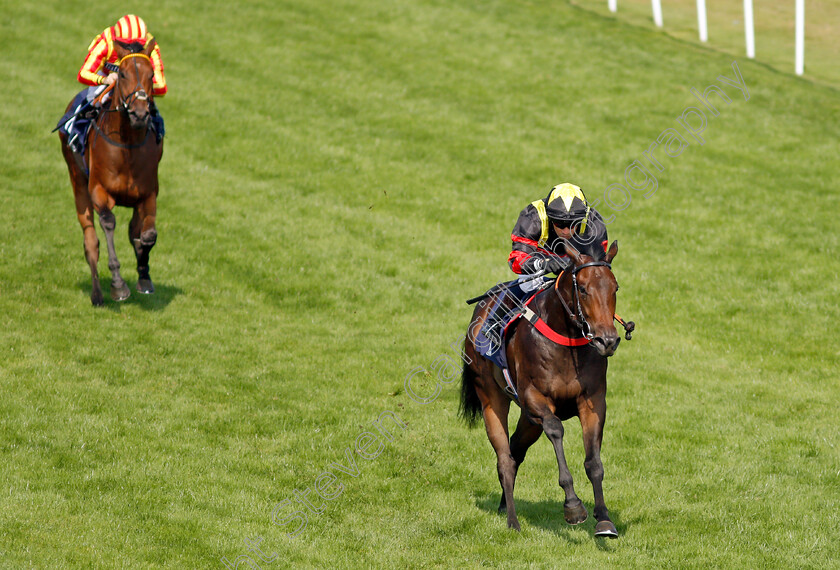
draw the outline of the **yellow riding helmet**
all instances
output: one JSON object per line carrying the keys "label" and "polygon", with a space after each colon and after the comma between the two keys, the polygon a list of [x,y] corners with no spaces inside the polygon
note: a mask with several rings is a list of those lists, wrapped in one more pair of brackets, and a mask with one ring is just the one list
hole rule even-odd
{"label": "yellow riding helmet", "polygon": [[137,43],[146,44],[147,28],[143,19],[138,16],[129,14],[122,17],[113,27],[115,39],[125,43]]}
{"label": "yellow riding helmet", "polygon": [[549,219],[567,222],[585,217],[588,213],[589,207],[582,191],[578,186],[568,183],[563,183],[553,187],[546,199],[546,213]]}

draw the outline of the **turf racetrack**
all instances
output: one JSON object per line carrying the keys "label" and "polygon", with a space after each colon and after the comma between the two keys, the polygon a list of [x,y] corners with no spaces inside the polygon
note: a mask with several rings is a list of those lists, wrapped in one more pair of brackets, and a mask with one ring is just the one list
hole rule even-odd
{"label": "turf racetrack", "polygon": [[[223,568],[251,557],[260,568],[476,567],[837,568],[840,489],[838,344],[837,173],[840,97],[838,90],[560,2],[466,1],[202,2],[184,0],[151,7],[54,1],[4,4],[0,28],[0,122],[0,544],[0,568]],[[520,209],[560,181],[578,182],[612,221],[609,237],[618,240],[619,313],[637,322],[637,334],[611,359],[604,457],[606,501],[621,536],[617,541],[595,540],[592,519],[577,528],[564,524],[555,457],[547,440],[537,442],[519,472],[515,494],[522,533],[510,532],[495,511],[500,493],[493,452],[482,430],[469,430],[456,418],[458,382],[448,367],[471,313],[464,300],[508,277],[509,233]],[[140,12],[161,44],[170,92],[159,104],[167,125],[158,214],[159,239],[150,259],[157,294],[95,309],[69,182],[53,126],[79,87],[74,78],[91,37],[126,11]],[[580,426],[566,421],[566,454],[580,494],[591,513],[592,491],[584,473]],[[656,177],[656,190],[616,190],[604,204],[604,188],[622,183],[635,160]],[[130,287],[137,281],[126,231],[131,212],[117,208],[117,249]],[[643,155],[670,128],[687,142],[675,157],[655,148],[661,172]],[[676,120],[691,106],[704,111],[703,145]],[[714,83],[731,99],[710,95],[717,117],[694,97]],[[735,79],[735,59],[749,96],[717,78]],[[98,266],[107,291],[107,261]]]}

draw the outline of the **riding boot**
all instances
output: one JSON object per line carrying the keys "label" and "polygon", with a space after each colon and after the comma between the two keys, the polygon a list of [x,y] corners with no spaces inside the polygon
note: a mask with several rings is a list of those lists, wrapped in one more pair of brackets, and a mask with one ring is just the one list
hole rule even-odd
{"label": "riding boot", "polygon": [[156,135],[156,140],[159,144],[165,136],[165,130],[164,121],[154,101],[152,101],[150,107],[152,127]]}
{"label": "riding boot", "polygon": [[88,131],[91,124],[91,120],[87,118],[88,113],[86,112],[74,118],[68,129],[68,145],[77,160],[77,163],[81,165],[83,172],[87,170],[84,166],[83,156],[85,149],[85,143]]}

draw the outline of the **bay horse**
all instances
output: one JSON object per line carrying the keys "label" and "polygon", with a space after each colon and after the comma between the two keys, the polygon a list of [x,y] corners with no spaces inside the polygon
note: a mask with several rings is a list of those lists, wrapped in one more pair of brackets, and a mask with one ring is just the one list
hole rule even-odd
{"label": "bay horse", "polygon": [[96,306],[105,304],[98,277],[99,241],[96,234],[94,219],[95,211],[106,237],[111,278],[111,297],[118,302],[130,297],[130,290],[120,274],[120,266],[114,244],[115,221],[114,206],[133,207],[133,216],[129,225],[129,238],[136,256],[138,276],[137,291],[150,295],[154,288],[149,272],[149,254],[156,242],[156,201],[158,193],[158,167],[163,151],[163,140],[158,141],[151,128],[150,105],[153,99],[153,68],[150,57],[156,41],[150,40],[145,47],[138,43],[128,44],[116,41],[114,47],[119,58],[117,78],[108,101],[88,132],[85,156],[89,172],[68,146],[67,135],[60,131],[61,149],[68,168],[74,194],[77,216],[83,232],[85,256],[90,267],[92,282],[91,303]]}
{"label": "bay horse", "polygon": [[[514,434],[508,441],[508,416],[512,395],[502,387],[505,383],[501,369],[476,351],[476,338],[494,302],[479,303],[474,311],[465,340],[460,413],[473,426],[479,413],[483,415],[487,435],[497,455],[497,470],[502,489],[499,513],[507,512],[507,527],[520,530],[513,498],[515,478],[529,448],[544,432],[553,445],[559,469],[559,485],[565,491],[564,518],[570,524],[580,524],[588,518],[587,510],[575,492],[563,450],[564,420],[578,415],[582,428],[585,452],[585,469],[594,491],[595,536],[617,538],[618,534],[605,505],[602,487],[604,473],[600,454],[606,411],[606,384],[607,358],[615,353],[620,340],[613,323],[618,285],[609,265],[619,250],[616,242],[598,259],[581,253],[565,240],[566,252],[573,264],[559,275],[553,284],[537,294],[528,306],[531,311],[513,323],[505,341],[509,376],[518,398],[521,414]],[[495,301],[497,292],[489,297]]]}

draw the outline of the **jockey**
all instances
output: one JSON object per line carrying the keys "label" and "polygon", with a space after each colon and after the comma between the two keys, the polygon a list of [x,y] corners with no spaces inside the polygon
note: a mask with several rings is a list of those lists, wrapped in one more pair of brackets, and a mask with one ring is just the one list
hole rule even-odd
{"label": "jockey", "polygon": [[534,201],[522,210],[512,232],[512,250],[507,261],[516,274],[532,274],[541,272],[558,274],[568,266],[569,260],[562,240],[567,239],[580,252],[600,257],[608,246],[606,225],[599,213],[590,207],[581,189],[573,184],[564,183],[553,187],[545,199]]}
{"label": "jockey", "polygon": [[[115,25],[107,28],[93,39],[88,49],[88,54],[77,76],[78,81],[90,87],[78,94],[66,117],[78,111],[79,105],[84,106],[84,102],[91,103],[104,87],[115,82],[117,78],[116,65],[118,61],[118,56],[114,47],[114,42],[146,44],[154,38],[147,30],[145,22],[137,15],[126,15],[119,19]],[[84,136],[90,120],[97,113],[94,111],[68,123],[67,131],[71,148],[76,152],[81,152]],[[153,96],[158,97],[166,95],[167,87],[159,45],[155,45],[150,57],[154,71],[153,82]],[[152,100],[150,107],[153,126],[159,143],[165,133],[163,120]]]}

